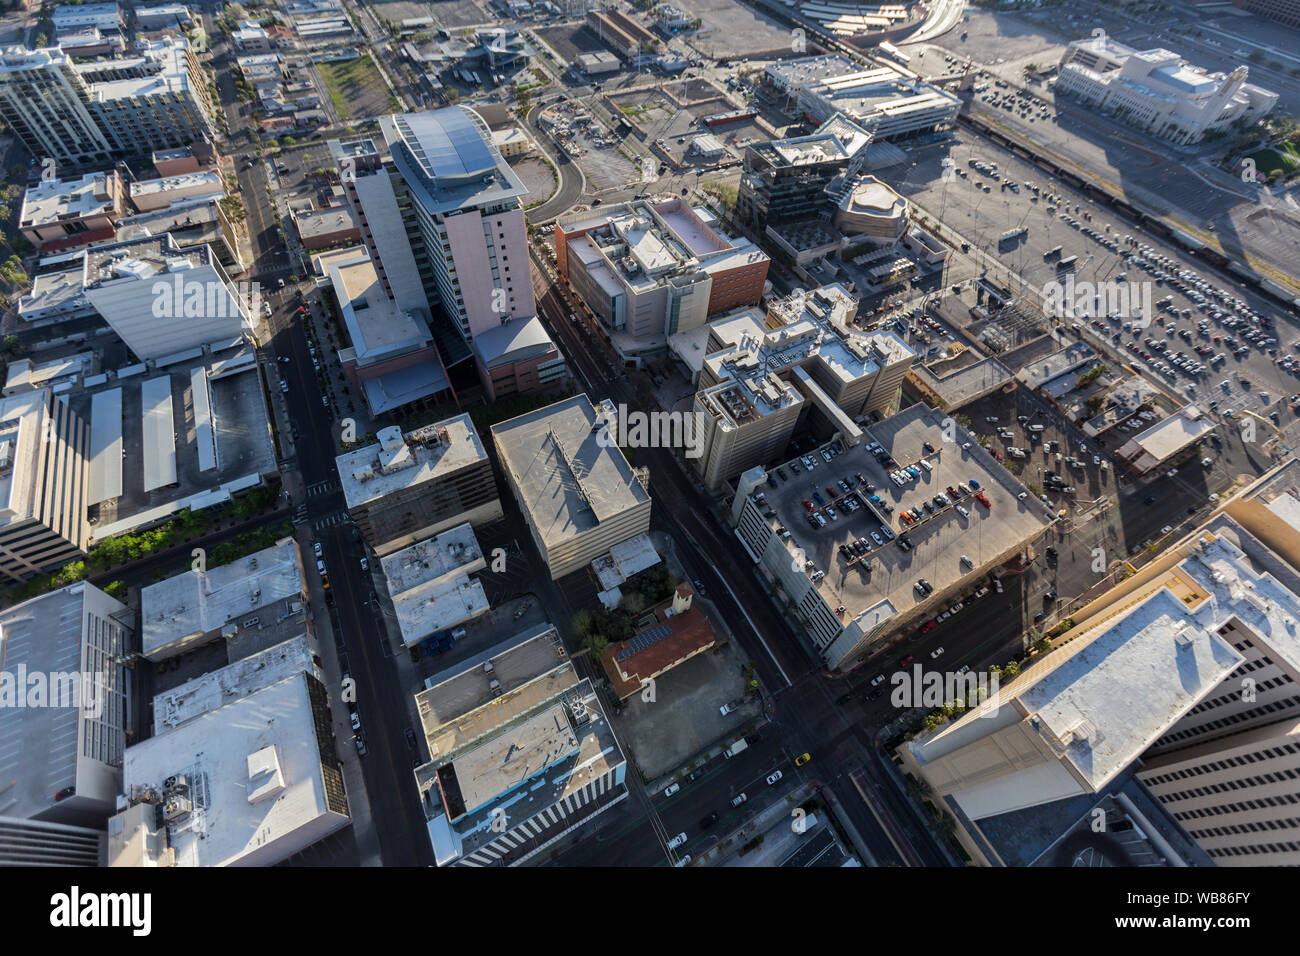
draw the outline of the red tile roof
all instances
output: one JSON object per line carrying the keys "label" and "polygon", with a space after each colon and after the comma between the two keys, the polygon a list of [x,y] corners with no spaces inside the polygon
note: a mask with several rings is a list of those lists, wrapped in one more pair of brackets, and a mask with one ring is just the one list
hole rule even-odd
{"label": "red tile roof", "polygon": [[[602,662],[607,675],[620,699],[625,699],[640,690],[643,679],[652,677],[713,646],[716,639],[712,625],[705,613],[693,602],[691,607],[682,613],[666,615],[671,606],[670,600],[653,609],[657,621],[637,634],[665,625],[669,626],[669,633],[620,661],[617,657],[627,649],[632,640],[611,643]],[[689,584],[683,582],[676,590],[680,597],[695,596]],[[624,680],[621,672],[628,674]]]}

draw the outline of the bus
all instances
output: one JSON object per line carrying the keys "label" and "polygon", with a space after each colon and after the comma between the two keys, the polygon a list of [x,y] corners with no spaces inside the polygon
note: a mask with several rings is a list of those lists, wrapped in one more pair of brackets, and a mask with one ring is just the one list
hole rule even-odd
{"label": "bus", "polygon": [[999,238],[999,246],[1018,241],[1022,236],[1027,235],[1028,229],[1022,226],[1021,228],[1013,229],[1003,233]]}
{"label": "bus", "polygon": [[1056,267],[1058,271],[1062,271],[1072,269],[1077,262],[1077,254],[1058,260]]}
{"label": "bus", "polygon": [[1043,257],[1045,261],[1061,257],[1063,247],[1058,245],[1045,253]]}
{"label": "bus", "polygon": [[889,42],[882,42],[878,44],[878,51],[885,56],[906,67],[910,64],[910,56],[904,53]]}

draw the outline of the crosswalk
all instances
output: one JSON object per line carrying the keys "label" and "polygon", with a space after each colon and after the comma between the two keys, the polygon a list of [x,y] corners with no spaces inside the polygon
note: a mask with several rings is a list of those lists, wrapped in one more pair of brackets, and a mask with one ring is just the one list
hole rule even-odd
{"label": "crosswalk", "polygon": [[307,486],[306,493],[308,497],[316,497],[322,495],[329,494],[335,491],[340,490],[341,486],[337,478],[319,482]]}
{"label": "crosswalk", "polygon": [[340,511],[317,518],[312,521],[312,527],[317,531],[336,526],[351,519],[347,512]]}

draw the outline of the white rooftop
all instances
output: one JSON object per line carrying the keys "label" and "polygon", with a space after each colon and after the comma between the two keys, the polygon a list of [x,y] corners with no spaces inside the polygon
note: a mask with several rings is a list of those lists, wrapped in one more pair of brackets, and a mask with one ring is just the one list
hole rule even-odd
{"label": "white rooftop", "polygon": [[141,589],[142,652],[146,655],[183,638],[215,630],[230,622],[239,622],[257,614],[259,609],[304,591],[296,543],[293,538],[286,538],[271,547],[228,564],[201,572],[193,569]]}
{"label": "white rooftop", "polygon": [[490,609],[480,582],[468,576],[486,568],[486,562],[469,522],[384,557],[381,564],[404,643],[414,644],[435,633],[476,617]]}
{"label": "white rooftop", "polygon": [[85,218],[99,214],[110,215],[113,211],[113,195],[111,182],[116,173],[94,172],[78,178],[39,183],[27,189],[23,201],[20,226],[39,226],[65,219]]}
{"label": "white rooftop", "polygon": [[154,697],[153,702],[154,736],[161,735],[171,729],[260,689],[304,671],[319,676],[308,636],[303,634],[193,679]]}
{"label": "white rooftop", "polygon": [[148,787],[160,792],[166,779],[183,774],[190,783],[191,811],[170,828],[169,840],[177,866],[270,865],[280,861],[350,822],[340,796],[331,811],[321,759],[321,746],[306,673],[300,672],[126,749],[123,774],[128,793]]}

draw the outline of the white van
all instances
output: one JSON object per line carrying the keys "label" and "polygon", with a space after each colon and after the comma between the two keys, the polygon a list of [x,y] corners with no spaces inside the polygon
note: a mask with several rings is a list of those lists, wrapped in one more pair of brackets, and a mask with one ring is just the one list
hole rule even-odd
{"label": "white van", "polygon": [[933,466],[925,459],[921,459],[919,463],[922,468],[929,472],[933,472]]}

